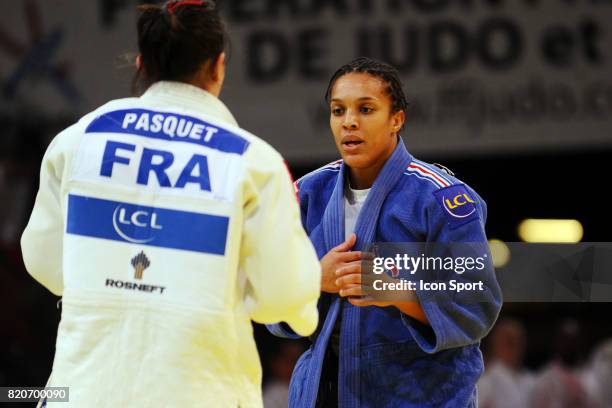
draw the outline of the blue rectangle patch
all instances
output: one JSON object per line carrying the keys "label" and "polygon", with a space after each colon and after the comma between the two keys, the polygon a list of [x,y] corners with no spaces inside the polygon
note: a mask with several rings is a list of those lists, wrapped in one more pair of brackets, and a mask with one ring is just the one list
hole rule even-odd
{"label": "blue rectangle patch", "polygon": [[194,117],[168,112],[160,112],[142,109],[130,109],[126,110],[118,110],[105,113],[94,119],[86,129],[85,133],[119,133],[170,141],[180,141],[204,146],[224,152],[242,155],[247,150],[249,143],[246,139],[227,130]]}
{"label": "blue rectangle patch", "polygon": [[68,202],[67,233],[71,234],[150,246],[214,254],[224,255],[225,251],[229,221],[229,217],[159,208],[138,205],[75,195],[69,195]]}

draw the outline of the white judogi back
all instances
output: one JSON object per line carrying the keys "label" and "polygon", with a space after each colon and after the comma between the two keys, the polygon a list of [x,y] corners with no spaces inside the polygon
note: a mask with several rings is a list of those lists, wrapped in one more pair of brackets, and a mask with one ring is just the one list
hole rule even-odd
{"label": "white judogi back", "polygon": [[239,128],[230,112],[217,98],[193,86],[171,82],[155,83],[142,97],[110,101],[55,137],[43,159],[39,191],[33,213],[21,241],[27,271],[64,301],[56,351],[49,386],[70,386],[70,405],[99,407],[170,406],[261,407],[261,368],[252,334],[251,319],[261,323],[287,321],[299,334],[308,335],[316,328],[320,275],[318,259],[300,223],[299,210],[284,161],[276,151],[260,139]]}

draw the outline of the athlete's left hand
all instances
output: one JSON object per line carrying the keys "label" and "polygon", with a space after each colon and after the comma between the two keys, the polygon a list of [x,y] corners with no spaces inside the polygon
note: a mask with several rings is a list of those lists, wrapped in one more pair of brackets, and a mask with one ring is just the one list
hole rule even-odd
{"label": "athlete's left hand", "polygon": [[419,302],[415,292],[409,290],[393,291],[389,290],[383,291],[376,290],[374,287],[374,281],[379,280],[383,283],[395,283],[399,282],[385,273],[379,275],[375,275],[371,273],[362,273],[362,261],[355,261],[348,263],[342,267],[337,269],[336,274],[337,278],[335,283],[339,288],[339,295],[348,299],[349,303],[355,306],[362,307],[370,306],[385,307],[393,306],[403,313],[412,317],[420,321],[425,324],[429,324],[428,320]]}
{"label": "athlete's left hand", "polygon": [[362,273],[362,261],[354,261],[347,264],[336,271],[337,278],[335,283],[340,289],[339,296],[348,298],[349,303],[359,307],[370,306],[387,307],[392,306],[396,306],[400,303],[417,300],[414,292],[404,291],[379,291],[374,288],[374,280],[390,283],[398,283],[397,279],[392,278],[385,273],[378,275],[374,275],[371,273]]}

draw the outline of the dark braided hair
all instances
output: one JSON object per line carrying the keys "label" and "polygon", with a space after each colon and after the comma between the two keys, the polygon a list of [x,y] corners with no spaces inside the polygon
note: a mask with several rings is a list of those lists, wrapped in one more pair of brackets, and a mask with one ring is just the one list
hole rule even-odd
{"label": "dark braided hair", "polygon": [[133,93],[139,93],[155,82],[163,80],[187,82],[194,76],[203,64],[208,61],[215,63],[228,44],[228,36],[214,1],[210,0],[200,1],[169,1],[162,5],[146,4],[137,8],[141,13],[137,23],[138,46],[141,57],[141,66],[137,71],[133,80]]}
{"label": "dark braided hair", "polygon": [[331,98],[332,89],[337,79],[349,73],[355,72],[366,73],[383,80],[388,85],[386,91],[391,98],[392,102],[392,113],[400,111],[407,112],[408,103],[401,85],[398,71],[392,66],[386,63],[367,57],[359,57],[338,69],[331,78],[325,94],[325,100],[329,105]]}

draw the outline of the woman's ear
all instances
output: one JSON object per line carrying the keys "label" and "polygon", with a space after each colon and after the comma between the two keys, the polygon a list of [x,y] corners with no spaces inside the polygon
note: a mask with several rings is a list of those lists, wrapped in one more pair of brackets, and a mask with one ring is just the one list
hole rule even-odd
{"label": "woman's ear", "polygon": [[220,85],[222,85],[225,76],[226,64],[225,65],[226,59],[226,55],[223,51],[218,57],[213,66],[213,71],[211,76],[212,80]]}
{"label": "woman's ear", "polygon": [[405,121],[405,112],[402,110],[395,112],[392,117],[392,128],[395,133],[398,133],[402,127]]}
{"label": "woman's ear", "polygon": [[135,63],[137,70],[140,70],[142,66],[142,61],[141,54],[139,54],[136,56]]}
{"label": "woman's ear", "polygon": [[198,71],[192,79],[190,83],[203,89],[218,97],[220,95],[225,76],[225,70],[226,68],[225,63],[226,57],[223,51],[214,62],[210,60],[203,63]]}
{"label": "woman's ear", "polygon": [[224,80],[226,67],[225,60],[226,62],[226,56],[223,51],[214,62],[208,64],[208,67],[205,66],[204,71],[200,71],[204,74],[207,70],[209,74],[208,79],[203,80],[205,84],[204,88],[209,92],[218,97],[220,95]]}

